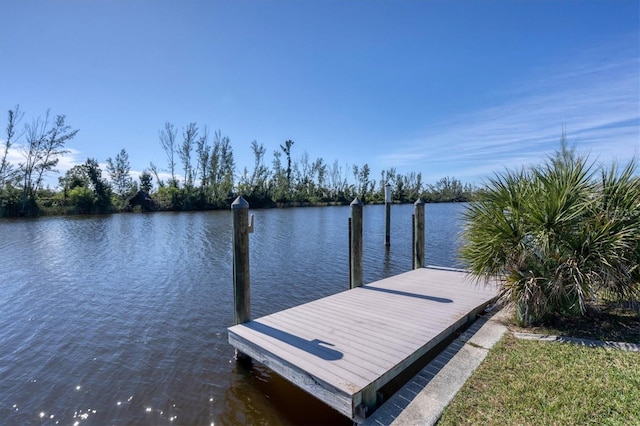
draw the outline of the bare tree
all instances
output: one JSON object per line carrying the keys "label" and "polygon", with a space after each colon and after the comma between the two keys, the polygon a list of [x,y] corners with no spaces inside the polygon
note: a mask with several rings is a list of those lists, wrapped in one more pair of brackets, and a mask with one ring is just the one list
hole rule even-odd
{"label": "bare tree", "polygon": [[210,173],[209,177],[210,185],[213,191],[213,198],[217,200],[218,189],[221,179],[221,174],[220,170],[221,168],[220,161],[221,139],[221,134],[219,130],[214,133],[214,138],[213,145],[210,157],[210,163],[209,167]]}
{"label": "bare tree", "polygon": [[299,160],[299,173],[297,185],[299,191],[304,191],[307,196],[308,196],[310,192],[309,189],[310,183],[312,180],[312,176],[310,175],[312,168],[309,153],[305,150],[301,156]]}
{"label": "bare tree", "polygon": [[273,195],[274,200],[278,202],[285,201],[288,195],[288,191],[286,179],[286,172],[282,166],[282,152],[277,150],[273,154],[273,158],[272,162],[273,170],[272,186],[274,194]]}
{"label": "bare tree", "polygon": [[209,127],[205,126],[202,134],[199,138],[196,145],[197,164],[194,173],[194,179],[197,179],[198,174],[200,174],[201,180],[201,189],[205,190],[208,179],[209,168],[210,146],[208,143],[208,128]]}
{"label": "bare tree", "polygon": [[342,169],[337,159],[336,159],[331,166],[329,172],[329,176],[330,196],[336,200],[343,190]]}
{"label": "bare tree", "polygon": [[253,191],[265,191],[269,172],[268,168],[264,164],[264,157],[266,150],[263,144],[258,144],[258,142],[254,140],[251,144],[251,148],[254,155],[254,169],[251,178],[250,185]]}
{"label": "bare tree", "polygon": [[177,130],[171,122],[166,122],[164,128],[159,133],[159,137],[162,147],[166,154],[170,173],[171,175],[171,181],[169,182],[169,186],[177,187],[177,181],[175,175],[175,171],[176,163],[175,159]]}
{"label": "bare tree", "polygon": [[183,142],[179,149],[178,153],[183,165],[184,175],[184,186],[189,188],[193,186],[193,172],[191,162],[191,154],[198,135],[198,128],[196,123],[191,122],[183,132]]}
{"label": "bare tree", "polygon": [[294,143],[295,142],[291,140],[287,140],[284,145],[279,145],[285,155],[287,160],[286,179],[287,177],[287,190],[290,191],[291,189],[292,162],[291,155],[291,148]]}
{"label": "bare tree", "polygon": [[327,172],[327,164],[325,164],[323,159],[320,156],[312,165],[312,173],[311,171],[312,176],[317,176],[317,185],[316,189],[317,193],[320,197],[326,197],[326,192],[325,183]]}
{"label": "bare tree", "polygon": [[20,109],[18,104],[14,109],[8,111],[8,120],[6,130],[6,137],[2,149],[2,157],[0,161],[0,190],[3,189],[6,184],[16,182],[18,177],[18,171],[13,169],[13,165],[7,160],[9,150],[14,143],[22,137],[22,133],[16,135],[16,129],[24,115],[24,114]]}
{"label": "bare tree", "polygon": [[225,136],[221,139],[220,152],[220,166],[219,170],[221,173],[222,178],[221,183],[221,195],[227,198],[231,195],[234,185],[235,163],[230,138]]}
{"label": "bare tree", "polygon": [[64,149],[65,143],[74,137],[78,131],[65,124],[65,115],[57,116],[51,128],[47,130],[49,123],[49,110],[43,120],[39,117],[25,127],[26,145],[20,149],[26,161],[19,166],[22,172],[23,190],[22,213],[32,213],[27,210],[27,203],[35,206],[35,195],[41,187],[47,172],[54,171],[60,156],[70,152]]}
{"label": "bare tree", "polygon": [[161,188],[164,187],[165,183],[164,182],[159,176],[159,171],[156,165],[152,162],[150,162],[149,170],[152,172],[155,177],[159,187]]}

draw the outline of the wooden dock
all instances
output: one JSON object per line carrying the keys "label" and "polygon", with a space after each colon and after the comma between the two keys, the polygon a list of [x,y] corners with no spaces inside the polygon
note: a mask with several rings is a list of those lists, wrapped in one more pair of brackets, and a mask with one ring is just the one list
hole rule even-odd
{"label": "wooden dock", "polygon": [[354,421],[360,421],[376,409],[380,401],[378,390],[443,340],[470,321],[496,297],[497,289],[478,285],[464,272],[432,268],[421,268],[237,325],[228,329],[229,341],[236,349],[268,367]]}

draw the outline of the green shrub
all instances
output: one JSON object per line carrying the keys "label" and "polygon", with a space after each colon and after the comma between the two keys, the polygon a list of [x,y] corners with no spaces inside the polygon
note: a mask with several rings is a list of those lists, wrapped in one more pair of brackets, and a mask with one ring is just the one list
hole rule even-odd
{"label": "green shrub", "polygon": [[588,303],[603,295],[636,303],[640,300],[640,277],[638,269],[640,258],[640,181],[636,173],[636,163],[632,160],[622,171],[614,165],[608,169],[600,169],[601,179],[596,179],[598,169],[584,158],[576,156],[563,145],[562,150],[542,164],[527,170],[504,172],[489,180],[465,213],[465,227],[461,257],[471,271],[480,279],[497,279],[500,284],[500,295],[503,302],[515,304],[519,322],[527,324],[544,319],[552,314],[571,316],[584,314]]}
{"label": "green shrub", "polygon": [[9,184],[4,188],[0,190],[0,217],[7,217],[18,216],[20,211],[22,207],[22,192],[17,188]]}
{"label": "green shrub", "polygon": [[96,201],[96,196],[92,190],[83,186],[78,186],[68,191],[68,204],[70,207],[70,213],[75,214],[89,214],[93,213]]}

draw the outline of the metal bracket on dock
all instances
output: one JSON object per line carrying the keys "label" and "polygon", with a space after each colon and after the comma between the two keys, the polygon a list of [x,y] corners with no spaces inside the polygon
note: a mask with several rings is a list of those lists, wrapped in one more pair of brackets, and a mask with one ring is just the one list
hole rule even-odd
{"label": "metal bracket on dock", "polygon": [[247,232],[249,233],[253,233],[254,229],[254,215],[252,214],[250,215],[249,224],[247,228]]}
{"label": "metal bracket on dock", "polygon": [[363,389],[361,393],[362,402],[356,407],[354,407],[353,418],[356,424],[362,423],[366,417],[367,417],[380,406],[385,401],[382,393],[376,389],[376,383],[372,383]]}

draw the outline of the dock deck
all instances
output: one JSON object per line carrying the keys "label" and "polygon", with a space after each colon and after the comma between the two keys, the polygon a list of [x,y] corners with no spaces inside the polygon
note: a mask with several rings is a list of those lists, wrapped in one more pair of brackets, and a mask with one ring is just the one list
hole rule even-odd
{"label": "dock deck", "polygon": [[365,285],[228,328],[229,341],[236,349],[268,367],[354,421],[361,421],[378,407],[378,390],[414,362],[469,321],[497,296],[496,289],[476,284],[467,273],[442,269],[422,268]]}

